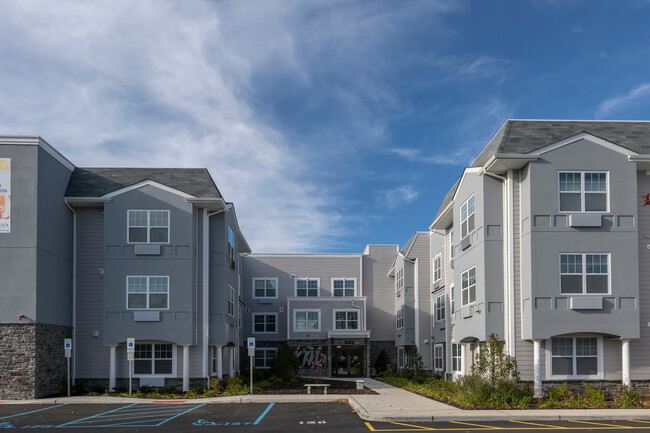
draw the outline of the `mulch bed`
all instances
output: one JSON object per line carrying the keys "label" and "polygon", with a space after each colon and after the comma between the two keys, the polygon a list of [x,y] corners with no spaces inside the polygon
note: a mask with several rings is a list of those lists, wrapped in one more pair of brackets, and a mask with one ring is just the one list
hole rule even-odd
{"label": "mulch bed", "polygon": [[[378,394],[365,386],[363,390],[357,390],[355,382],[320,380],[316,381],[312,380],[302,380],[297,383],[279,383],[270,385],[260,390],[255,390],[255,394],[303,394],[307,395],[307,389],[304,385],[308,383],[330,384],[328,390],[328,394]],[[312,395],[323,394],[323,388],[312,388]]]}

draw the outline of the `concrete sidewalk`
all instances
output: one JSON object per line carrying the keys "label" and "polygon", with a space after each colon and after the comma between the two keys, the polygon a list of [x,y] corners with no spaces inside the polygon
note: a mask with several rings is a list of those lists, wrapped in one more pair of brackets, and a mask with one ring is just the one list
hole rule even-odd
{"label": "concrete sidewalk", "polygon": [[[359,394],[354,395],[340,394],[261,395],[253,395],[196,399],[180,399],[175,401],[201,404],[205,403],[220,404],[245,403],[299,403],[348,401],[360,417],[366,421],[385,422],[420,422],[453,421],[469,422],[490,421],[534,421],[597,420],[650,420],[650,409],[561,409],[499,410],[463,410],[435,401],[373,379],[364,378],[364,385],[379,394],[375,395]],[[162,400],[156,400],[103,396],[101,397],[68,397],[33,400],[2,401],[3,404],[26,404],[30,403],[41,404],[105,404],[128,403],[157,403]]]}

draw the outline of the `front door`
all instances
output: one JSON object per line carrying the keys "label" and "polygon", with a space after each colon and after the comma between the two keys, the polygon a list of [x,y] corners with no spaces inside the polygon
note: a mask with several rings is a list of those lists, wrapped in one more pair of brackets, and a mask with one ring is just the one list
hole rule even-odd
{"label": "front door", "polygon": [[332,349],[332,376],[355,377],[361,377],[364,375],[365,357],[365,346],[334,346]]}

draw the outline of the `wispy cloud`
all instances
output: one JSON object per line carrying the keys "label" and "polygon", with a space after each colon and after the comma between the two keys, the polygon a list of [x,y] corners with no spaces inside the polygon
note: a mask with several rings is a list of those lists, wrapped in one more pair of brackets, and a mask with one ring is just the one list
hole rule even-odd
{"label": "wispy cloud", "polygon": [[621,95],[611,98],[605,100],[599,104],[596,114],[597,117],[605,116],[617,111],[624,110],[630,106],[648,102],[648,98],[650,95],[650,83],[646,83],[638,86],[626,94]]}
{"label": "wispy cloud", "polygon": [[384,206],[392,209],[404,204],[410,203],[417,199],[419,192],[414,189],[411,185],[403,185],[397,188],[384,191],[380,191],[376,193],[376,198],[380,206]]}
{"label": "wispy cloud", "polygon": [[[226,199],[235,202],[244,232],[255,251],[303,251],[328,250],[342,244],[351,229],[348,221],[357,217],[331,210],[345,195],[330,193],[336,187],[328,183],[328,167],[355,163],[350,155],[383,142],[390,117],[402,109],[396,90],[381,73],[391,62],[385,50],[400,51],[394,41],[425,15],[429,26],[439,14],[456,9],[456,2],[434,1],[403,4],[317,1],[309,2],[260,1],[253,2],[169,1],[76,1],[5,2],[0,15],[0,55],[6,60],[0,71],[0,134],[40,134],[78,165],[125,166],[207,166]],[[412,201],[413,191],[406,189],[406,198]]]}

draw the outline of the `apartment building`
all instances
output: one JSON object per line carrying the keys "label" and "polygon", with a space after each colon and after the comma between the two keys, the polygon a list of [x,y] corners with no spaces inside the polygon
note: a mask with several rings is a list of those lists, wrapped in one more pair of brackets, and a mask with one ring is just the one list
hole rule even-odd
{"label": "apartment building", "polygon": [[1,191],[7,189],[0,242],[0,274],[3,280],[0,318],[0,398],[35,398],[55,393],[66,373],[63,338],[72,338],[72,377],[89,385],[124,386],[129,373],[125,343],[129,337],[136,340],[132,372],[135,386],[161,386],[179,384],[186,391],[192,382],[205,383],[208,377],[237,374],[241,344],[240,311],[241,255],[251,251],[238,226],[234,205],[224,200],[206,169],[78,168],[40,137],[1,137],[0,141]]}
{"label": "apartment building", "polygon": [[394,308],[393,301],[394,281],[386,274],[397,252],[397,245],[368,245],[362,254],[251,254],[243,256],[243,272],[242,299],[245,306],[243,333],[256,338],[255,367],[261,369],[269,368],[279,344],[287,343],[294,347],[300,362],[300,374],[310,376],[360,377],[369,375],[378,353],[383,349],[390,354],[394,354]]}
{"label": "apartment building", "polygon": [[650,346],[650,310],[647,303],[649,282],[645,271],[650,255],[648,210],[642,207],[640,196],[650,191],[650,122],[508,120],[445,197],[431,225],[432,293],[434,317],[432,329],[434,370],[452,377],[468,373],[483,341],[492,333],[505,340],[508,353],[516,357],[522,380],[532,380],[539,396],[545,387],[558,381],[609,380],[630,384],[634,380],[647,380],[650,372],[647,356]]}
{"label": "apartment building", "polygon": [[397,349],[397,367],[402,368],[414,362],[413,356],[417,353],[421,356],[422,367],[426,370],[432,370],[431,329],[432,314],[430,296],[430,245],[428,232],[416,232],[396,255],[388,275],[394,279],[395,329],[394,341]]}

